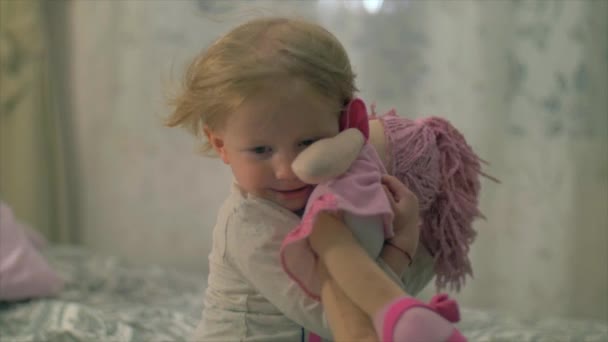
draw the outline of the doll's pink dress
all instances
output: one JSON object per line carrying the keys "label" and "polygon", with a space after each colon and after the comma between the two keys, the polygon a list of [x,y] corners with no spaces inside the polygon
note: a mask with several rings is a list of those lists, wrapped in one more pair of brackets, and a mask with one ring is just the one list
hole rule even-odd
{"label": "doll's pink dress", "polygon": [[331,212],[342,212],[345,216],[352,215],[365,221],[366,218],[372,220],[377,219],[376,224],[368,225],[367,229],[377,229],[377,232],[369,232],[366,236],[375,236],[371,240],[380,241],[374,249],[376,254],[380,250],[383,240],[393,236],[392,224],[393,214],[390,204],[381,182],[381,176],[387,173],[373,146],[369,143],[365,143],[359,155],[347,172],[333,180],[317,185],[309,198],[301,223],[285,237],[281,249],[281,260],[283,268],[294,281],[312,298],[319,299],[320,293],[320,282],[315,267],[317,258],[307,239],[311,232],[315,221],[319,213],[326,211]]}
{"label": "doll's pink dress", "polygon": [[[311,233],[318,214],[325,211],[342,213],[346,225],[371,257],[375,259],[379,254],[385,239],[393,236],[392,222],[393,214],[390,203],[381,182],[382,175],[386,174],[386,170],[374,147],[366,141],[356,159],[345,173],[334,179],[317,185],[310,196],[300,224],[286,236],[282,244],[280,253],[282,266],[286,273],[311,297],[318,300],[320,296],[320,281],[315,268],[317,258],[307,239]],[[340,129],[357,128],[367,141],[369,135],[369,127],[367,111],[364,102],[359,99],[353,99],[346,107],[340,120]]]}

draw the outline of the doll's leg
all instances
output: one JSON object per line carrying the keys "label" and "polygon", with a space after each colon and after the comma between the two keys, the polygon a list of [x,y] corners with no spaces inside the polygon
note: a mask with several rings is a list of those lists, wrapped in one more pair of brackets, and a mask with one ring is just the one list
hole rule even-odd
{"label": "doll's leg", "polygon": [[333,279],[329,278],[326,272],[324,264],[320,263],[320,273],[326,274],[322,277],[321,298],[333,336],[334,340],[340,342],[345,341],[377,342],[378,338],[374,327],[368,315],[353,303],[343,292]]}
{"label": "doll's leg", "polygon": [[410,297],[381,270],[359,245],[357,241],[341,220],[330,215],[320,214],[309,238],[312,247],[326,267],[330,277],[349,299],[373,319],[375,327],[382,341],[464,341],[464,339],[451,323],[458,320],[458,308],[456,303],[445,299],[442,304],[428,306]]}
{"label": "doll's leg", "polygon": [[391,302],[395,299],[404,296],[405,292],[384,273],[367,254],[350,231],[341,220],[329,214],[319,213],[309,240],[312,248],[326,267],[331,278],[335,280],[347,297],[352,299],[356,305],[371,317],[376,313],[383,309],[386,304]]}

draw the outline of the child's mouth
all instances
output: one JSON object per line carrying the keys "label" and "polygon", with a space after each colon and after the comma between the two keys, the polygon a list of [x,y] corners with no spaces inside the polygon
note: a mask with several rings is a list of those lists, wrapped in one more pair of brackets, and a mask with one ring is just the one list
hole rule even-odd
{"label": "child's mouth", "polygon": [[288,190],[275,190],[280,196],[286,199],[289,199],[302,197],[308,195],[310,191],[312,188],[312,186],[308,185],[299,188]]}

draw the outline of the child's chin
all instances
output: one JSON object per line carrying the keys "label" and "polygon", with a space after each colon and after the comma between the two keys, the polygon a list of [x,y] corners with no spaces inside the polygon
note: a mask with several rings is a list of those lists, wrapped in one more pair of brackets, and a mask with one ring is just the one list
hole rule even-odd
{"label": "child's chin", "polygon": [[294,203],[296,202],[292,203],[283,203],[283,207],[295,213],[297,213],[303,211],[305,207],[306,203],[307,202]]}

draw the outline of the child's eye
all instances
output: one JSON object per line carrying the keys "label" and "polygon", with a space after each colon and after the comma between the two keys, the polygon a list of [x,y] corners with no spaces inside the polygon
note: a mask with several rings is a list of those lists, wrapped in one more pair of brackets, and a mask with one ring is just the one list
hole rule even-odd
{"label": "child's eye", "polygon": [[268,153],[271,151],[271,148],[267,146],[260,146],[250,149],[250,151],[252,153],[260,155]]}
{"label": "child's eye", "polygon": [[302,146],[306,147],[311,145],[318,139],[306,139],[308,140],[304,140],[299,144]]}

